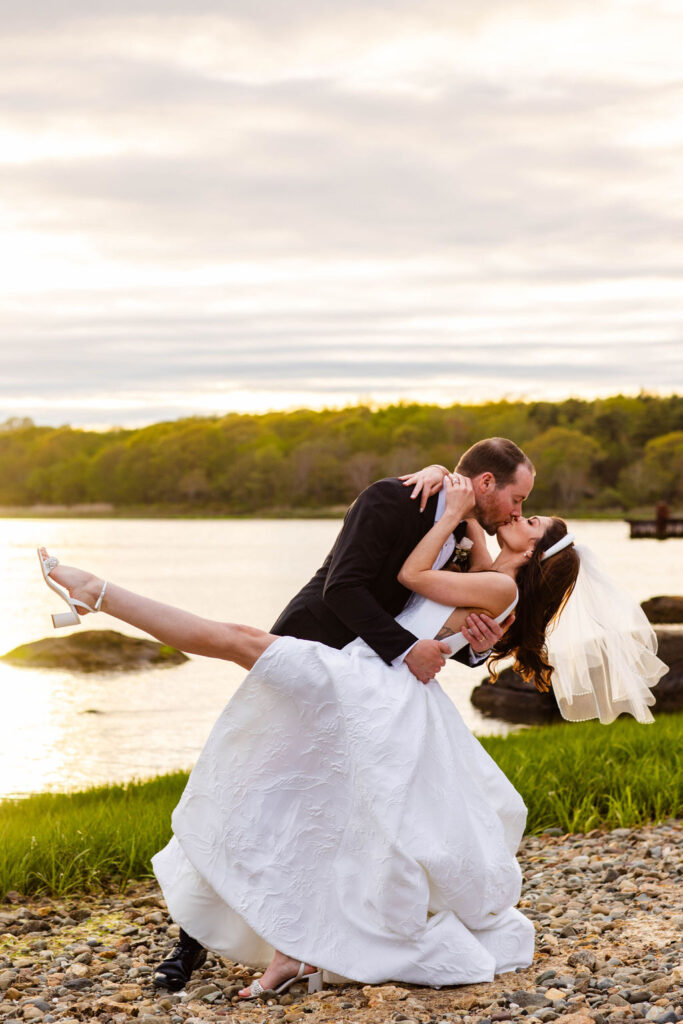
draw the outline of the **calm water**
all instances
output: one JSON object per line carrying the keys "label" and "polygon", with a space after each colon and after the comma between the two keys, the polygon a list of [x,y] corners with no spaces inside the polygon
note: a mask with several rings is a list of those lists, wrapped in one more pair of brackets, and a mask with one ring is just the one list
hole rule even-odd
{"label": "calm water", "polygon": [[[30,520],[0,520],[0,651],[53,634],[49,613],[66,607],[44,586],[35,555],[36,544],[43,543],[64,562],[81,566],[133,589],[208,616],[268,628],[291,595],[309,578],[328,550],[340,525],[337,521]],[[219,711],[244,677],[243,669],[221,662],[195,657],[183,666],[137,673],[82,676],[57,670],[37,671],[0,666],[0,694],[3,722],[0,749],[0,797],[53,789],[70,789],[101,782],[141,778],[192,765]],[[659,593],[680,593],[683,589],[683,542],[629,541],[625,523],[573,523],[579,538],[599,550],[614,575],[639,601]],[[475,733],[508,732],[509,726],[482,718],[469,704],[469,691],[486,674],[450,662],[438,678]],[[87,618],[81,628],[119,628],[114,620],[103,616]],[[143,636],[127,626],[122,631]]]}

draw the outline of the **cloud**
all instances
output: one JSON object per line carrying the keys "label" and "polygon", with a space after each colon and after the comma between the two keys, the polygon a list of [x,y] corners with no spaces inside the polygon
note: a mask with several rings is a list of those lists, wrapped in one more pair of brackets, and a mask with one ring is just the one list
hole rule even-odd
{"label": "cloud", "polygon": [[100,411],[139,407],[141,379],[149,392],[148,410],[193,407],[181,397],[185,383],[202,409],[202,394],[306,395],[433,394],[449,360],[458,360],[450,375],[499,392],[506,387],[681,387],[680,320],[682,114],[678,45],[682,15],[664,1],[628,4],[575,0],[558,8],[533,0],[482,0],[481,4],[318,2],[281,4],[166,0],[105,4],[70,0],[62,4],[0,5],[4,29],[0,50],[5,84],[0,90],[0,205],[5,221],[2,402],[52,410],[49,387],[55,376],[74,392],[74,416],[97,393]]}
{"label": "cloud", "polygon": [[[473,251],[538,243],[559,247],[591,244],[618,255],[624,246],[653,239],[678,251],[680,219],[652,188],[660,181],[663,188],[674,174],[661,170],[662,153],[651,156],[610,142],[569,144],[571,118],[558,138],[543,139],[542,124],[523,109],[509,108],[505,115],[481,107],[477,118],[454,102],[442,102],[439,112],[417,104],[403,104],[399,118],[396,100],[338,111],[338,99],[320,82],[312,99],[303,87],[268,90],[270,97],[240,98],[240,110],[251,109],[250,128],[235,130],[222,140],[217,124],[201,150],[153,154],[126,154],[38,160],[21,167],[0,168],[0,188],[26,226],[46,230],[79,230],[92,237],[103,254],[134,261],[147,259],[230,260],[242,258],[362,252],[366,256],[381,256],[385,249],[407,254],[465,247]],[[283,123],[279,133],[256,132],[260,114],[273,121],[279,106]],[[286,107],[298,106],[297,124],[286,129]]]}

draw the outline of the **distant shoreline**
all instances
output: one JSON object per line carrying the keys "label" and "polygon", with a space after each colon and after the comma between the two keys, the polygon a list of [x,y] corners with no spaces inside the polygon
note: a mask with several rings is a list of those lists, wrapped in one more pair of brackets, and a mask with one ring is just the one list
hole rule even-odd
{"label": "distant shoreline", "polygon": [[[343,519],[348,506],[339,505],[315,508],[285,508],[261,509],[251,513],[238,513],[214,508],[194,509],[158,506],[140,507],[118,507],[102,504],[69,505],[40,505],[32,506],[0,506],[0,519],[28,518],[41,519],[133,519],[137,520],[152,519],[216,519],[234,520],[283,519]],[[652,509],[638,509],[627,512],[612,509],[601,511],[578,509],[562,517],[577,520],[614,521],[625,521],[627,517],[648,519],[652,517]],[[563,515],[557,509],[533,508],[533,514],[550,515]]]}
{"label": "distant shoreline", "polygon": [[142,507],[119,507],[99,505],[52,506],[41,505],[37,506],[0,507],[0,519],[25,518],[48,519],[62,518],[123,519],[219,519],[242,520],[267,519],[342,519],[346,511],[347,506],[337,506],[315,509],[306,508],[258,510],[252,514],[242,514],[219,509],[191,510],[158,506]]}

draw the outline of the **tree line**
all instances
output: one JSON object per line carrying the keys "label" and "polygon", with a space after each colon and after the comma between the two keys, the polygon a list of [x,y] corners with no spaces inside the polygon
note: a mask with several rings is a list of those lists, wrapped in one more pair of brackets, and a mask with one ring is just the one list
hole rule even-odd
{"label": "tree line", "polygon": [[452,467],[462,451],[486,436],[509,436],[523,448],[537,467],[537,481],[528,507],[535,512],[622,512],[663,500],[674,506],[683,504],[683,396],[660,397],[644,393],[636,397],[618,396],[590,401],[571,399],[559,402],[496,402],[445,407],[402,403],[380,408],[358,406],[341,409],[183,419],[135,429],[116,429],[105,432],[36,426],[30,420],[13,418],[0,425],[0,506],[107,503],[116,509],[238,514],[320,509],[347,505],[372,480],[413,470],[435,461]]}

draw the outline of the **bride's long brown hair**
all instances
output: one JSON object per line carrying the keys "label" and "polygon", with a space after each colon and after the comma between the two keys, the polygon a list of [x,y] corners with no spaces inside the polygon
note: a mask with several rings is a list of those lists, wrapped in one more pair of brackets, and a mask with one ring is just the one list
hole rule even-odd
{"label": "bride's long brown hair", "polygon": [[539,692],[547,692],[550,688],[553,668],[547,661],[548,654],[545,639],[546,630],[555,617],[559,614],[574,588],[579,569],[579,557],[572,544],[546,560],[542,558],[543,553],[568,533],[566,523],[561,518],[552,518],[551,523],[538,541],[530,558],[518,571],[516,581],[519,594],[515,621],[494,648],[488,662],[492,683],[497,679],[497,662],[511,655],[515,658],[513,669],[525,680],[534,683]]}

